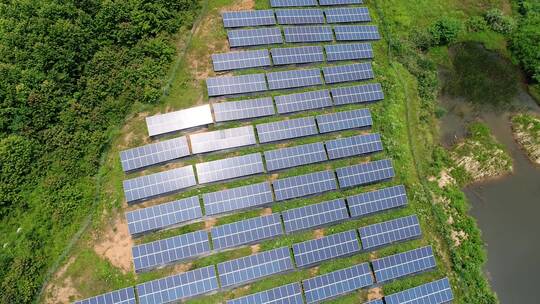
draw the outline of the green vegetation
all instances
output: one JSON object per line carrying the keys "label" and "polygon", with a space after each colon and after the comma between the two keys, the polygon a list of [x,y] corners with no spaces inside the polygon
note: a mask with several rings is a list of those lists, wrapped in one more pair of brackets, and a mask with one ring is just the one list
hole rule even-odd
{"label": "green vegetation", "polygon": [[517,1],[518,10],[521,15],[519,19],[517,28],[511,37],[510,44],[510,48],[516,58],[521,64],[530,77],[535,80],[537,85],[540,80],[540,52],[538,51],[540,48],[540,2],[533,0],[519,0]]}
{"label": "green vegetation", "polygon": [[540,118],[531,114],[518,114],[512,118],[512,126],[515,138],[521,146],[526,152],[531,160],[532,161],[537,164],[540,164]]}

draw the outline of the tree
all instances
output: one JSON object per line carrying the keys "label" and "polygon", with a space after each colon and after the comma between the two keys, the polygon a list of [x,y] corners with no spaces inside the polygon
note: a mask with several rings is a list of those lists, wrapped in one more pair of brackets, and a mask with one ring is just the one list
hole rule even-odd
{"label": "tree", "polygon": [[445,45],[456,41],[458,36],[461,31],[463,27],[462,23],[458,20],[453,18],[447,17],[438,20],[430,27],[429,31],[432,36],[434,45]]}

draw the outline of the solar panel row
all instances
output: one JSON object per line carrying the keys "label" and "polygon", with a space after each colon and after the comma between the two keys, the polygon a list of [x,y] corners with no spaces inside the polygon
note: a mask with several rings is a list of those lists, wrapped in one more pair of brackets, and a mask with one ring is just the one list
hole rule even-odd
{"label": "solar panel row", "polygon": [[127,288],[121,289],[100,295],[75,302],[74,304],[136,304],[136,298],[133,286]]}
{"label": "solar panel row", "polygon": [[405,252],[389,256],[372,261],[372,264],[377,283],[386,282],[410,275],[426,271],[436,267],[436,263],[432,248],[430,245]]}
{"label": "solar panel row", "polygon": [[305,267],[320,263],[327,260],[350,255],[359,252],[361,249],[357,236],[356,230],[351,230],[340,233],[333,234],[322,238],[293,244],[293,254],[297,267]]}
{"label": "solar panel row", "polygon": [[233,11],[223,12],[222,17],[224,24],[224,28],[244,27],[249,26],[256,26],[275,25],[276,22],[273,10],[248,10],[244,11]]}
{"label": "solar panel row", "polygon": [[190,135],[191,149],[194,154],[198,154],[203,153],[234,148],[256,144],[256,138],[253,126],[245,126],[243,127],[233,128],[209,132],[207,132]]}
{"label": "solar panel row", "polygon": [[453,293],[448,278],[444,278],[439,280],[428,283],[396,293],[384,297],[386,304],[399,304],[403,303],[414,304],[437,304],[450,303],[453,299]]}
{"label": "solar panel row", "polygon": [[146,122],[149,136],[155,136],[196,127],[213,123],[213,119],[209,105],[204,105],[181,110],[147,117]]}
{"label": "solar panel row", "polygon": [[122,151],[121,151],[120,156],[122,167],[124,172],[127,172],[144,168],[153,165],[163,163],[190,155],[189,147],[185,136],[180,137],[151,144]]}
{"label": "solar panel row", "polygon": [[351,8],[332,8],[323,10],[321,9],[275,9],[275,17],[273,10],[256,10],[230,11],[222,13],[222,17],[225,28],[246,27],[259,26],[276,25],[276,16],[277,18],[277,23],[281,25],[300,24],[314,24],[333,23],[370,22],[368,7],[353,7]]}

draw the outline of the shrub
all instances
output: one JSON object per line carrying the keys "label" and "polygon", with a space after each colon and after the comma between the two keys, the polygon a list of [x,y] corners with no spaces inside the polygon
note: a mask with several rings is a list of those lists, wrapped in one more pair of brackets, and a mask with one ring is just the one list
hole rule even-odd
{"label": "shrub", "polygon": [[501,10],[495,8],[488,11],[485,16],[485,20],[493,31],[506,35],[511,33],[515,27],[515,21],[509,16],[505,16]]}
{"label": "shrub", "polygon": [[485,31],[489,29],[489,26],[486,20],[486,19],[481,16],[471,16],[466,22],[466,27],[469,32],[480,32]]}
{"label": "shrub", "polygon": [[458,36],[462,29],[462,25],[461,21],[453,18],[445,17],[437,21],[429,28],[429,32],[432,37],[434,45],[445,45],[456,41]]}

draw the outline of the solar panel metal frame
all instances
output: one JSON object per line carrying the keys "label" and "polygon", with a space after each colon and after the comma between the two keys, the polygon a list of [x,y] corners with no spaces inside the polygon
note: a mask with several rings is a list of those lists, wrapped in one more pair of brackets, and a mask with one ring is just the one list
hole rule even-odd
{"label": "solar panel metal frame", "polygon": [[424,247],[418,248],[404,252],[388,256],[374,260],[371,262],[376,280],[379,283],[388,282],[400,278],[434,269],[436,267],[436,263],[432,247],[430,246],[426,246]]}
{"label": "solar panel metal frame", "polygon": [[282,215],[286,233],[291,233],[299,231],[332,224],[348,219],[349,217],[347,206],[344,199],[334,199],[336,200],[326,201],[321,203],[313,204],[302,207],[291,209],[281,212]]}
{"label": "solar panel metal frame", "polygon": [[206,293],[216,291],[219,287],[217,279],[215,267],[212,265],[163,278],[136,285],[139,302],[139,304],[153,304],[168,303],[188,299]]}
{"label": "solar panel metal frame", "polygon": [[306,144],[302,145],[279,149],[267,151],[264,152],[265,163],[268,171],[274,171],[310,164],[326,161],[328,160],[324,144],[319,142],[319,143]]}
{"label": "solar panel metal frame", "polygon": [[332,160],[354,156],[365,155],[383,151],[383,146],[380,134],[378,133],[371,133],[369,134],[359,135],[348,137],[335,139],[335,140],[326,141],[325,144],[329,159]]}
{"label": "solar panel metal frame", "polygon": [[312,91],[300,93],[286,95],[276,96],[275,101],[277,109],[280,114],[296,112],[324,108],[332,106],[332,99],[328,90],[319,90],[317,91]]}
{"label": "solar panel metal frame", "polygon": [[271,7],[294,7],[313,6],[317,6],[317,0],[270,0]]}
{"label": "solar panel metal frame", "polygon": [[363,1],[361,0],[319,0],[319,4],[322,6],[342,5],[357,4],[363,4]]}
{"label": "solar panel metal frame", "polygon": [[129,204],[159,196],[173,193],[192,186],[196,185],[195,175],[193,170],[193,166],[189,165],[184,167],[169,170],[125,180],[123,182],[124,193],[126,200]]}
{"label": "solar panel metal frame", "polygon": [[266,251],[237,259],[224,262],[217,264],[217,267],[222,288],[228,288],[251,282],[267,276],[292,270],[294,268],[289,249],[289,247],[282,247],[272,250]]}
{"label": "solar panel metal frame", "polygon": [[197,154],[229,149],[253,145],[257,144],[255,132],[252,125],[240,127],[194,134],[190,135],[190,141],[193,154]]}
{"label": "solar panel metal frame", "polygon": [[293,244],[292,248],[295,261],[298,268],[310,267],[328,260],[351,255],[360,252],[361,247],[358,241],[356,229],[334,234],[317,239],[307,241]]}
{"label": "solar panel metal frame", "polygon": [[379,35],[378,27],[373,25],[340,25],[334,27],[334,31],[336,39],[336,41],[361,41],[380,40],[381,38],[380,33]]}
{"label": "solar panel metal frame", "polygon": [[320,62],[324,62],[324,55],[322,46],[303,46],[299,47],[279,48],[272,48],[270,51],[272,58],[273,64],[276,65],[301,64]]}
{"label": "solar panel metal frame", "polygon": [[313,117],[303,117],[305,118],[292,119],[275,122],[260,124],[256,125],[256,127],[259,143],[266,143],[301,137],[314,135],[318,134],[317,126]]}
{"label": "solar panel metal frame", "polygon": [[323,83],[321,76],[320,69],[316,68],[315,69],[293,70],[267,73],[268,86],[269,90],[275,90],[293,88],[305,87],[309,86],[322,85]]}
{"label": "solar panel metal frame", "polygon": [[337,189],[337,183],[335,177],[334,172],[330,170],[326,170],[307,174],[280,179],[273,181],[273,185],[276,201],[280,201],[289,199],[296,198],[329,191]]}
{"label": "solar panel metal frame", "polygon": [[330,42],[334,40],[334,35],[332,31],[332,27],[328,26],[289,26],[283,27],[283,31],[285,38],[285,42],[290,43],[297,43],[320,42]]}
{"label": "solar panel metal frame", "polygon": [[261,153],[253,153],[250,154],[202,163],[196,164],[197,177],[199,184],[209,183],[242,177],[265,172]]}
{"label": "solar panel metal frame", "polygon": [[206,215],[212,215],[228,213],[239,210],[247,209],[264,206],[274,202],[271,187],[269,182],[265,182],[215,192],[203,194],[203,201]]}
{"label": "solar panel metal frame", "polygon": [[290,284],[285,285],[274,288],[257,293],[248,295],[243,297],[227,301],[226,304],[251,304],[255,303],[260,304],[304,304],[301,287],[300,283],[295,282]]}
{"label": "solar panel metal frame", "polygon": [[128,212],[125,213],[129,232],[133,236],[178,225],[182,223],[187,223],[203,216],[198,195],[191,197],[157,205]]}
{"label": "solar panel metal frame", "polygon": [[275,11],[277,19],[278,24],[283,25],[289,25],[312,24],[325,24],[325,17],[323,11],[320,9],[313,9],[276,9]]}
{"label": "solar panel metal frame", "polygon": [[346,197],[347,201],[352,218],[356,218],[366,216],[385,211],[406,206],[408,202],[405,187],[402,185],[398,185],[360,194]]}
{"label": "solar panel metal frame", "polygon": [[392,165],[392,161],[388,159],[384,159],[382,160],[374,161],[370,162],[336,169],[336,172],[340,188],[354,187],[354,186],[371,184],[391,179],[396,175]]}
{"label": "solar panel metal frame", "polygon": [[374,73],[370,62],[364,62],[358,63],[345,65],[333,66],[327,66],[322,68],[323,73],[325,81],[325,83],[330,84],[358,81],[366,80],[374,78]]}
{"label": "solar panel metal frame", "polygon": [[419,304],[437,304],[450,303],[454,298],[453,293],[448,278],[445,278],[431,282],[393,294],[384,297],[386,304],[398,304],[402,303]]}
{"label": "solar panel metal frame", "polygon": [[191,155],[186,136],[181,137],[175,138],[134,148],[121,151],[120,154],[121,164],[124,172],[129,172],[145,168],[151,166],[168,162],[177,159]]}
{"label": "solar panel metal frame", "polygon": [[132,252],[134,267],[137,273],[164,266],[170,264],[195,258],[195,257],[210,253],[210,240],[207,231],[197,231],[151,242],[138,245],[132,247]]}
{"label": "solar panel metal frame", "polygon": [[373,125],[371,114],[368,108],[348,111],[338,112],[328,114],[318,115],[316,117],[317,125],[321,134],[351,129],[360,128],[367,128]]}
{"label": "solar panel metal frame", "polygon": [[225,71],[243,69],[258,67],[264,67],[271,66],[270,54],[268,50],[264,49],[262,50],[257,50],[237,52],[232,52],[216,54],[212,54],[212,60],[214,71]]}
{"label": "solar panel metal frame", "polygon": [[231,48],[238,47],[254,46],[258,45],[262,45],[283,44],[283,37],[280,28],[276,27],[267,27],[265,28],[250,29],[228,30],[227,32],[229,44]]}
{"label": "solar panel metal frame", "polygon": [[335,105],[342,105],[360,103],[368,102],[372,102],[384,99],[384,94],[380,83],[371,83],[362,85],[348,87],[332,88],[331,91],[333,99]]}
{"label": "solar panel metal frame", "polygon": [[145,118],[149,135],[150,137],[179,131],[210,124],[214,122],[209,104],[200,106],[190,108],[172,112],[150,116]]}
{"label": "solar panel metal frame", "polygon": [[220,77],[211,77],[206,79],[208,95],[213,96],[230,95],[247,93],[264,91],[268,90],[265,74],[252,74],[236,76]]}
{"label": "solar panel metal frame", "polygon": [[362,245],[365,250],[370,250],[395,243],[412,239],[417,238],[421,236],[421,230],[418,218],[416,215],[411,215],[384,222],[374,224],[359,228],[359,231]]}
{"label": "solar panel metal frame", "polygon": [[324,10],[326,18],[326,22],[331,24],[334,23],[349,23],[368,22],[372,21],[369,13],[369,9],[366,7],[340,7],[338,8],[328,8]]}
{"label": "solar panel metal frame", "polygon": [[244,27],[259,26],[272,25],[276,25],[276,21],[274,11],[269,9],[270,10],[255,10],[233,11],[229,11],[221,13],[225,29],[226,28]]}
{"label": "solar panel metal frame", "polygon": [[266,98],[261,98],[231,102],[224,102],[212,104],[214,115],[216,122],[221,122],[254,118],[274,115],[276,113],[273,102],[272,97],[264,97]]}
{"label": "solar panel metal frame", "polygon": [[74,304],[136,304],[136,298],[133,286],[121,289],[117,290],[78,301],[74,302]]}
{"label": "solar panel metal frame", "polygon": [[326,54],[326,59],[328,62],[339,61],[353,60],[372,59],[374,56],[374,54],[371,43],[345,43],[341,44],[330,44],[324,46]]}
{"label": "solar panel metal frame", "polygon": [[259,242],[263,240],[275,237],[283,234],[280,213],[275,213],[269,215],[261,216],[214,227],[211,230],[212,241],[214,250],[221,250]]}

